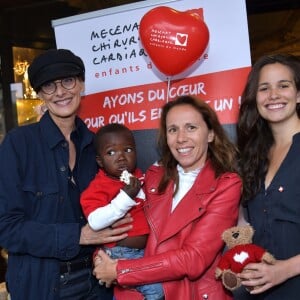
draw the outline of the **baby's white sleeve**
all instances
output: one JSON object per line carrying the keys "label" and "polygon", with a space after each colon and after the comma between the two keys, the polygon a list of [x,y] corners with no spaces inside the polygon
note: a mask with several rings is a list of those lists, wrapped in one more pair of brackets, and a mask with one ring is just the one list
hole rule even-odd
{"label": "baby's white sleeve", "polygon": [[93,230],[100,230],[112,225],[116,221],[123,217],[133,206],[137,205],[137,203],[129,197],[127,193],[122,190],[120,190],[119,194],[108,204],[106,206],[100,207],[95,210],[89,214],[88,218],[88,222],[90,226]]}

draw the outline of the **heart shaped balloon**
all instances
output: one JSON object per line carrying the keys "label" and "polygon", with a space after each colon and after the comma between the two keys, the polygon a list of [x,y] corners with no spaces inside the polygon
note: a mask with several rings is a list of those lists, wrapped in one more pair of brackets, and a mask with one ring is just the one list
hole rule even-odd
{"label": "heart shaped balloon", "polygon": [[196,10],[191,10],[183,12],[164,6],[160,6],[148,11],[142,18],[140,22],[139,33],[142,44],[145,50],[158,70],[164,74],[172,76],[181,73],[194,64],[201,56],[207,47],[209,39],[209,30],[202,17]]}

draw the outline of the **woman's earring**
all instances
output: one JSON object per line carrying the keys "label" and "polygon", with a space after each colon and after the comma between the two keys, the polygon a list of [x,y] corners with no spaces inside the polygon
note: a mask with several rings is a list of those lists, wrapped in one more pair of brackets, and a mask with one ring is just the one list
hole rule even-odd
{"label": "woman's earring", "polygon": [[41,113],[44,114],[48,109],[46,105],[44,104],[42,104],[40,108],[41,109]]}

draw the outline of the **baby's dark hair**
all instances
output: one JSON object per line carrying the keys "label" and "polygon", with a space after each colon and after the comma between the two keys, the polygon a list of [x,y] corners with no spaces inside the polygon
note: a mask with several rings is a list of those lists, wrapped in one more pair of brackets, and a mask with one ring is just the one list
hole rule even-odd
{"label": "baby's dark hair", "polygon": [[133,142],[135,142],[135,140],[132,132],[129,128],[122,124],[116,123],[111,123],[100,128],[96,133],[94,139],[94,146],[97,153],[99,155],[98,150],[101,149],[102,145],[103,136],[107,134],[115,133],[119,133],[123,132],[129,134],[132,138]]}

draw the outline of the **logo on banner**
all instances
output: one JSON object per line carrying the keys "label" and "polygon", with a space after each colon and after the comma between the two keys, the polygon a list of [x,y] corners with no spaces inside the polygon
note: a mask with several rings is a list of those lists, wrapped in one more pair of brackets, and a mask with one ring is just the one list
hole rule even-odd
{"label": "logo on banner", "polygon": [[181,46],[185,46],[186,48],[188,39],[188,34],[176,33],[175,45]]}

